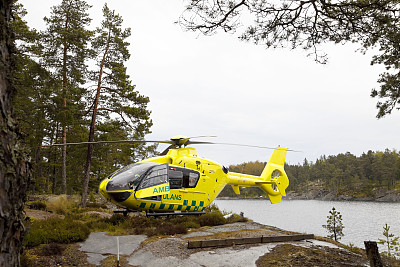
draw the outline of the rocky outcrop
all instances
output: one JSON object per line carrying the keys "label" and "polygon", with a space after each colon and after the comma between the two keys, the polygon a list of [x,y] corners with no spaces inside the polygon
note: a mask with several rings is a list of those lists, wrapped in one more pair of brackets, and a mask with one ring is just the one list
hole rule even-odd
{"label": "rocky outcrop", "polygon": [[392,190],[385,189],[381,188],[373,190],[372,193],[373,197],[369,196],[359,195],[359,196],[340,194],[333,192],[322,186],[309,186],[305,191],[299,192],[291,191],[287,193],[287,199],[298,200],[315,200],[338,201],[366,201],[389,202],[400,202],[400,189]]}

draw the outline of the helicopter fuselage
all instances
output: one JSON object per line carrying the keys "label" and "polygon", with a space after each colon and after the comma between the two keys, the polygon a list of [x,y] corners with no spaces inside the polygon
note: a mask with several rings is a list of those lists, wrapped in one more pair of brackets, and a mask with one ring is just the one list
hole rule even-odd
{"label": "helicopter fuselage", "polygon": [[166,155],[147,159],[127,166],[115,172],[101,182],[99,188],[100,193],[110,201],[121,207],[132,210],[155,212],[169,212],[173,211],[192,212],[202,211],[209,206],[227,184],[231,185],[236,194],[240,194],[240,187],[258,186],[268,194],[271,203],[280,202],[282,197],[286,195],[285,190],[290,183],[283,168],[286,154],[286,150],[279,147],[275,149],[269,161],[260,177],[237,173],[228,172],[228,169],[213,161],[199,157],[196,149],[189,147],[170,149]]}
{"label": "helicopter fuselage", "polygon": [[[149,165],[143,172],[142,176],[135,186],[130,188],[112,188],[106,186],[122,172],[135,165],[130,165],[114,173],[100,183],[99,190],[106,198],[119,206],[132,210],[161,212],[174,211],[203,211],[206,207],[210,205],[226,184],[227,176],[227,170],[218,163],[198,157],[197,151],[193,148],[187,146],[186,148],[172,149],[164,156],[157,157],[146,159],[135,164]],[[144,177],[153,169],[158,166],[166,170],[167,179],[170,183],[164,183],[161,180],[160,186],[152,186],[141,189],[149,191],[150,196],[138,194],[141,188],[140,184],[144,182]]]}

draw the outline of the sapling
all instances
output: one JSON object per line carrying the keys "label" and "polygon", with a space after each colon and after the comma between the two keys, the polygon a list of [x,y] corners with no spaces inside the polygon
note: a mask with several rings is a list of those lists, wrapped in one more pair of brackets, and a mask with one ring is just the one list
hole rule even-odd
{"label": "sapling", "polygon": [[331,211],[329,211],[330,215],[327,216],[327,224],[321,226],[323,227],[330,233],[327,237],[335,240],[336,241],[340,240],[344,235],[343,232],[344,226],[342,222],[342,215],[333,207]]}
{"label": "sapling", "polygon": [[[389,234],[390,228],[390,226],[386,223],[384,227],[382,228],[384,229],[383,234],[384,235],[386,239],[379,239],[378,243],[384,245],[386,244],[387,245],[387,254],[389,257],[393,257],[400,256],[399,237],[395,237],[394,234],[390,233]],[[386,255],[386,252],[384,252],[385,253]],[[392,253],[393,251],[393,255]]]}

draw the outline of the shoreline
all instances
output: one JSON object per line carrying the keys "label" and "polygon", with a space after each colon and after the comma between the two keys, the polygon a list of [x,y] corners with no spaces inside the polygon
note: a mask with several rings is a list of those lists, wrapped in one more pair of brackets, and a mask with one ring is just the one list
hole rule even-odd
{"label": "shoreline", "polygon": [[[353,202],[365,202],[388,203],[400,203],[400,196],[396,195],[396,196],[383,197],[379,198],[367,197],[357,197],[340,195],[338,196],[332,196],[328,195],[324,196],[312,197],[305,195],[301,195],[297,193],[289,193],[282,199],[289,200],[308,200],[331,201],[337,201],[346,202],[344,201]],[[268,200],[268,196],[262,197],[241,197],[217,197],[216,200],[242,200],[251,199]]]}

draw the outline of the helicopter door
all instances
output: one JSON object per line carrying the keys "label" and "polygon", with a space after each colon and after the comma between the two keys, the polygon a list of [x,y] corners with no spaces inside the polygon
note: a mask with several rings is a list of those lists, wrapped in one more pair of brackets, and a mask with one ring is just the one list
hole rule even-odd
{"label": "helicopter door", "polygon": [[184,173],[185,169],[179,167],[169,166],[168,176],[170,185],[171,192],[167,193],[162,196],[162,204],[170,204],[166,206],[165,207],[169,209],[173,209],[174,205],[174,204],[181,205],[183,202],[183,197],[182,192],[181,192],[184,186]]}
{"label": "helicopter door", "polygon": [[161,164],[151,168],[142,180],[136,190],[135,194],[135,198],[143,198],[160,195],[168,194],[170,190],[170,186],[168,176],[168,163],[164,164]]}

